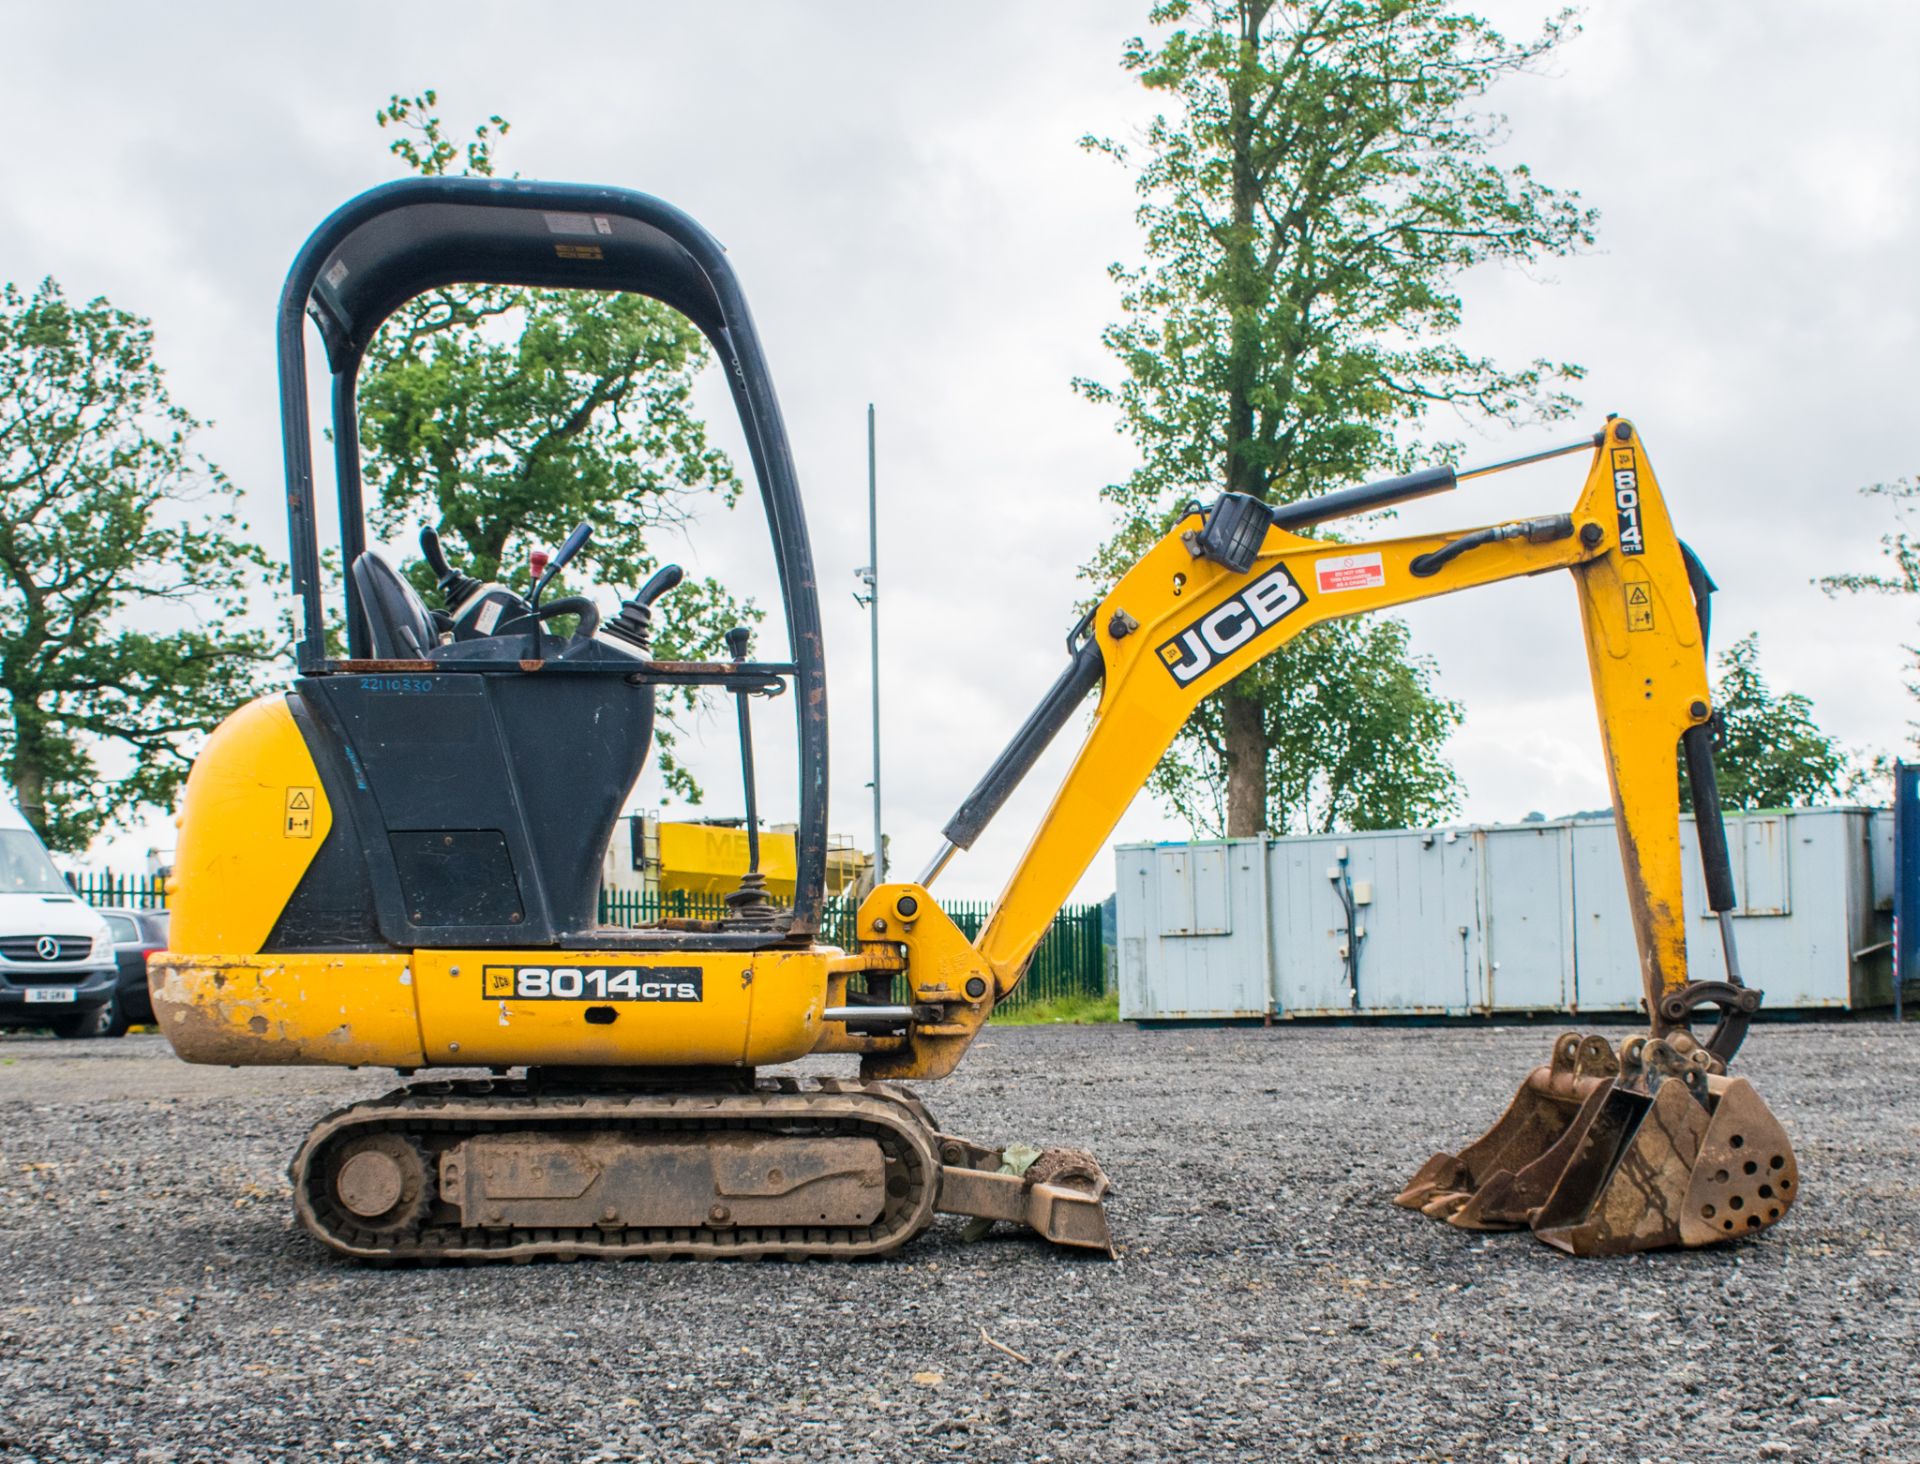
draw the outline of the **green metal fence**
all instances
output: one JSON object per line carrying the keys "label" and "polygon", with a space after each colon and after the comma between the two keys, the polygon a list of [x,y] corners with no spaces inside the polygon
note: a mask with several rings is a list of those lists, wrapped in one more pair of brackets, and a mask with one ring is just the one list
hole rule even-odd
{"label": "green metal fence", "polygon": [[[1023,982],[1004,1007],[1009,1008],[1076,995],[1101,996],[1105,989],[1105,970],[1101,910],[1097,904],[1065,907],[1053,921]],[[718,896],[702,897],[673,892],[662,895],[602,891],[599,912],[602,923],[632,927],[671,917],[713,919],[725,915],[725,903]],[[91,905],[163,910],[168,905],[164,877],[87,873],[69,878],[77,893]],[[845,949],[854,948],[857,905],[847,899],[828,900],[822,923],[822,940]],[[941,907],[970,938],[977,935],[992,909],[987,902],[960,902]]]}
{"label": "green metal fence", "polygon": [[[1022,983],[1001,1007],[1009,1011],[1028,1004],[1072,996],[1101,997],[1106,986],[1101,907],[1095,905],[1064,907],[1052,922]],[[991,912],[990,902],[956,902],[941,907],[970,938],[977,936]]]}
{"label": "green metal fence", "polygon": [[165,909],[167,902],[164,876],[118,875],[106,873],[87,873],[69,876],[69,882],[79,896],[89,904],[98,907],[117,907],[141,909]]}
{"label": "green metal fence", "polygon": [[[1031,1003],[1078,995],[1103,996],[1106,979],[1101,908],[1097,905],[1065,907],[1051,925],[1022,984],[1002,1007],[1009,1010]],[[688,896],[684,891],[661,894],[603,891],[600,900],[600,920],[610,925],[635,926],[670,917],[716,920],[727,912],[719,896]],[[855,921],[857,902],[831,898],[823,911],[821,940],[848,950],[856,944]],[[940,907],[970,939],[977,936],[992,910],[989,902],[958,902]]]}

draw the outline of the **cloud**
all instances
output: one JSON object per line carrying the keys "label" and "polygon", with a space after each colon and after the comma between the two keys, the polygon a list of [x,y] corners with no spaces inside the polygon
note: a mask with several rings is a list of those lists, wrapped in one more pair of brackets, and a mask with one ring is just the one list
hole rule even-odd
{"label": "cloud", "polygon": [[[880,409],[887,822],[900,864],[918,866],[953,807],[1059,670],[1082,563],[1107,523],[1096,490],[1129,467],[1109,419],[1070,394],[1070,377],[1106,369],[1097,336],[1116,308],[1105,265],[1138,252],[1125,173],[1075,146],[1082,132],[1135,133],[1151,108],[1115,61],[1144,6],[762,4],[574,4],[560,25],[508,4],[334,7],[324,18],[275,6],[10,7],[0,47],[39,62],[15,69],[0,109],[12,146],[0,216],[0,260],[11,279],[56,275],[76,297],[102,293],[155,319],[177,397],[218,424],[206,446],[245,488],[257,533],[283,545],[271,318],[283,272],[305,234],[344,198],[395,173],[371,116],[390,91],[438,86],[450,120],[501,111],[515,123],[503,159],[522,174],[638,186],[681,204],[727,242],[766,337],[807,491],[829,635],[835,739],[833,827],[866,830],[866,618],[849,596],[866,556],[864,406]],[[1808,580],[1870,562],[1881,519],[1856,486],[1918,468],[1911,401],[1920,324],[1914,208],[1920,104],[1905,72],[1920,40],[1920,14],[1878,5],[1668,4],[1600,4],[1547,75],[1518,79],[1495,99],[1511,117],[1510,155],[1602,208],[1600,249],[1534,277],[1492,271],[1467,282],[1469,343],[1510,358],[1553,357],[1587,364],[1586,402],[1639,420],[1679,525],[1715,570],[1725,639],[1758,627],[1770,679],[1811,694],[1823,724],[1855,744],[1895,745],[1909,711],[1897,671],[1914,616],[1896,602],[1830,602]],[[1471,716],[1455,747],[1479,819],[1602,804],[1605,794],[1568,586],[1542,581],[1422,607],[1408,618]],[[1477,483],[1405,514],[1408,531],[1561,508],[1578,488],[1579,469],[1566,464]],[[1067,754],[1057,748],[943,889],[992,895],[1041,815]],[[764,539],[750,507],[698,536],[686,557],[772,603]],[[717,812],[737,808],[730,717],[712,717],[700,762]],[[1121,823],[1127,838],[1182,832],[1143,799]],[[785,707],[756,709],[768,764]],[[1545,12],[1510,3],[1495,17],[1518,34]],[[1104,894],[1112,864],[1103,854],[1081,889]],[[1477,439],[1489,454],[1536,442],[1500,434]],[[775,814],[793,780],[767,768]]]}

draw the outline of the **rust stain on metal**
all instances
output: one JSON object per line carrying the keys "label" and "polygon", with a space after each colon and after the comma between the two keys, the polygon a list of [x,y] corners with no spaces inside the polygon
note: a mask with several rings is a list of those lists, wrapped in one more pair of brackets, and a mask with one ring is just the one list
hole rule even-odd
{"label": "rust stain on metal", "polygon": [[321,1029],[300,981],[290,975],[282,964],[267,957],[213,964],[187,958],[155,959],[149,962],[149,985],[156,1020],[177,1052],[190,1061],[237,1066],[273,1063],[348,1065],[380,1060],[386,1048],[362,1041],[349,1021]]}

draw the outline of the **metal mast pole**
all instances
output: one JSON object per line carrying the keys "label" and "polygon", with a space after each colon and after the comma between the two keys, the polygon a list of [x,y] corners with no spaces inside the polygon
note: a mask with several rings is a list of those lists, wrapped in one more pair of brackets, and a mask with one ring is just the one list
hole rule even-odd
{"label": "metal mast pole", "polygon": [[870,402],[867,417],[869,516],[869,563],[863,573],[867,589],[866,603],[870,613],[870,634],[872,701],[872,751],[873,851],[876,886],[886,879],[886,859],[882,821],[880,659],[878,603],[877,466],[874,406]]}

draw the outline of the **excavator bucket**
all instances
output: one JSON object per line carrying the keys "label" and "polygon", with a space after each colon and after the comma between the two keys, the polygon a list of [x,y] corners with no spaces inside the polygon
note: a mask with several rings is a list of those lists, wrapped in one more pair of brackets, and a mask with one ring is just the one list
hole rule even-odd
{"label": "excavator bucket", "polygon": [[1531,1229],[1545,1242],[1575,1255],[1614,1255],[1673,1246],[1700,1246],[1758,1232],[1779,1220],[1797,1194],[1798,1170],[1785,1131],[1748,1082],[1719,1075],[1706,1049],[1685,1051],[1661,1038],[1634,1037],[1616,1054],[1604,1037],[1563,1034],[1549,1063],[1531,1072],[1504,1114],[1487,1133],[1456,1154],[1436,1153],[1395,1201],[1466,1230]]}

